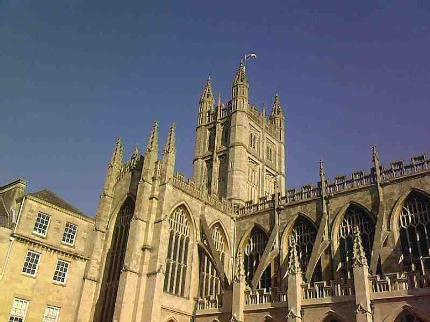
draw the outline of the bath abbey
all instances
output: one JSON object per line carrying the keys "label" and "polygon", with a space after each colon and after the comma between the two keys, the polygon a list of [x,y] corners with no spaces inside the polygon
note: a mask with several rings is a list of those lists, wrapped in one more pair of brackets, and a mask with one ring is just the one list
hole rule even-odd
{"label": "bath abbey", "polygon": [[320,181],[295,189],[287,188],[285,137],[286,133],[286,111],[279,96],[275,94],[271,110],[260,109],[249,101],[249,84],[245,66],[242,62],[234,76],[229,101],[223,101],[213,93],[211,78],[206,81],[198,103],[192,177],[188,178],[175,169],[176,145],[175,125],[171,125],[164,148],[159,147],[160,136],[158,122],[153,124],[145,151],[134,150],[130,158],[125,158],[123,142],[118,138],[106,167],[99,167],[106,175],[95,217],[88,216],[50,190],[27,191],[27,183],[22,178],[0,186],[0,320],[14,322],[32,321],[161,322],[309,322],[313,321],[334,322],[419,322],[430,321],[430,158],[425,154],[411,157],[408,161],[385,162],[375,147],[369,148],[369,163],[362,166],[368,170],[331,178],[326,175],[323,161],[308,171],[319,171]]}

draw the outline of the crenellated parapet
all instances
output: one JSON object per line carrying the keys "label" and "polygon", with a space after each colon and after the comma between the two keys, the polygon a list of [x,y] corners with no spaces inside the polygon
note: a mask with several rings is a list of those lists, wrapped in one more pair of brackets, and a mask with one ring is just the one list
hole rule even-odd
{"label": "crenellated parapet", "polygon": [[140,170],[143,164],[143,159],[140,155],[137,157],[133,157],[122,165],[115,180],[115,184],[116,183],[122,179],[126,174],[131,172],[135,170],[135,169]]}
{"label": "crenellated parapet", "polygon": [[186,178],[182,173],[176,173],[173,177],[172,183],[174,187],[200,200],[205,202],[215,208],[229,215],[233,215],[234,209],[233,204],[224,198],[220,199],[215,195],[210,194],[205,190],[200,189],[192,179]]}
{"label": "crenellated parapet", "polygon": [[[406,163],[403,161],[397,161],[391,162],[389,166],[381,166],[381,185],[387,184],[394,180],[422,173],[430,170],[430,159],[426,153],[421,155],[412,157],[410,163]],[[327,194],[330,198],[337,194],[347,192],[359,188],[376,184],[376,176],[375,169],[372,168],[368,171],[355,171],[348,177],[344,175],[336,176],[331,180],[327,180]],[[296,203],[309,201],[321,197],[321,183],[319,182],[316,184],[311,184],[305,185],[298,189],[288,189],[286,195],[280,198],[280,205],[285,206]],[[263,197],[256,203],[247,203],[236,211],[238,215],[242,215],[249,214],[267,209],[272,209],[274,204],[272,198]]]}

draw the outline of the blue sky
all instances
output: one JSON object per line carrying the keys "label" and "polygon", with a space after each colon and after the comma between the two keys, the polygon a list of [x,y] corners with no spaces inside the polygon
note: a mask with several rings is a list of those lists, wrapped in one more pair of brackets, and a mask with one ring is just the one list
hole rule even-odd
{"label": "blue sky", "polygon": [[298,187],[318,180],[318,160],[324,159],[329,177],[369,168],[371,159],[370,146],[376,143],[384,164],[429,151],[430,83],[430,5],[428,1],[285,1],[82,1],[22,1],[0,0],[0,185],[19,177],[28,180],[30,190],[51,189],[88,214],[94,216],[107,165],[117,136],[125,141],[128,158],[136,144],[144,150],[152,121],[160,120],[163,145],[170,122],[177,121],[177,169],[190,176],[199,95],[208,74],[212,74],[214,90],[221,93],[224,100],[229,100],[231,84],[241,56],[246,52],[255,51],[259,58],[248,65],[251,101],[257,105],[271,105],[275,91],[279,91],[287,120],[288,187]]}

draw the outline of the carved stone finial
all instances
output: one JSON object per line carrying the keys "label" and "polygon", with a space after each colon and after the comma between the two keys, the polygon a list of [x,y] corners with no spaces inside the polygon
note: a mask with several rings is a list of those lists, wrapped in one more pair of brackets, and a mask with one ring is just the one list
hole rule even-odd
{"label": "carved stone finial", "polygon": [[132,154],[132,159],[136,159],[140,156],[140,152],[138,146],[139,145],[136,145],[134,150]]}
{"label": "carved stone finial", "polygon": [[159,125],[157,121],[154,121],[153,124],[151,131],[150,137],[147,146],[146,151],[145,153],[147,154],[151,152],[153,150],[158,148],[158,133]]}
{"label": "carved stone finial", "polygon": [[293,309],[290,309],[287,314],[286,317],[286,319],[294,319],[298,318],[301,319],[302,317],[296,313]]}
{"label": "carved stone finial", "polygon": [[235,314],[233,314],[230,320],[230,322],[240,322],[237,318]]}
{"label": "carved stone finial", "polygon": [[376,179],[377,183],[380,183],[381,181],[381,165],[378,152],[377,153],[376,147],[374,144],[372,147],[372,159],[373,165],[375,169]]}
{"label": "carved stone finial", "polygon": [[369,265],[367,263],[366,255],[362,244],[362,241],[359,228],[360,227],[356,226],[354,228],[354,234],[353,255],[353,267],[357,266],[361,267]]}
{"label": "carved stone finial", "polygon": [[243,59],[240,62],[239,68],[237,72],[234,80],[234,84],[244,83],[248,83],[247,78],[245,70],[245,65]]}
{"label": "carved stone finial", "polygon": [[322,177],[324,174],[324,163],[322,159],[320,159],[319,164],[320,177]]}
{"label": "carved stone finial", "polygon": [[124,147],[121,138],[118,138],[116,142],[115,148],[111,159],[110,165],[113,166],[119,166],[122,164],[124,151]]}
{"label": "carved stone finial", "polygon": [[282,106],[280,100],[279,94],[277,93],[276,93],[274,98],[274,102],[273,104],[271,116],[272,118],[275,117],[283,116]]}
{"label": "carved stone finial", "polygon": [[294,236],[291,236],[290,241],[289,253],[288,264],[287,275],[296,275],[300,273],[301,273],[301,269],[297,251],[297,246],[296,241]]}
{"label": "carved stone finial", "polygon": [[176,147],[176,136],[175,131],[176,133],[176,127],[175,123],[173,123],[169,130],[169,132],[167,140],[164,151],[165,154],[170,153],[175,151]]}
{"label": "carved stone finial", "polygon": [[372,148],[372,154],[373,160],[378,159],[378,153],[376,147],[376,145],[373,145]]}
{"label": "carved stone finial", "polygon": [[372,314],[371,311],[367,310],[365,306],[364,306],[360,303],[356,305],[355,313],[358,314]]}
{"label": "carved stone finial", "polygon": [[205,84],[200,98],[200,102],[206,101],[209,100],[213,100],[213,96],[212,83],[211,76],[210,73]]}
{"label": "carved stone finial", "polygon": [[245,271],[243,257],[243,253],[241,252],[239,252],[236,257],[234,281],[237,282],[243,281],[245,278]]}

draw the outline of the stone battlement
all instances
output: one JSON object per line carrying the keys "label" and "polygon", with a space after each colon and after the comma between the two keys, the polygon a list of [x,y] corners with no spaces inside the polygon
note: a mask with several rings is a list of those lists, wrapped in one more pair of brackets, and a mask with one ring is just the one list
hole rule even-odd
{"label": "stone battlement", "polygon": [[[423,154],[411,158],[411,162],[407,164],[402,161],[392,161],[388,167],[381,166],[381,184],[389,183],[392,180],[412,175],[430,170],[430,160],[427,154]],[[335,176],[333,180],[327,182],[327,195],[332,196],[339,193],[370,185],[375,184],[376,180],[375,168],[371,168],[369,172],[361,171],[355,171],[348,177],[344,175],[340,176]],[[298,189],[288,189],[286,195],[280,198],[280,204],[284,206],[294,203],[310,200],[321,197],[321,183],[319,182],[315,185],[305,185]],[[236,211],[238,215],[243,215],[267,209],[273,208],[273,201],[271,198],[263,197],[256,203],[247,203]]]}
{"label": "stone battlement", "polygon": [[213,207],[227,214],[233,214],[233,206],[230,202],[225,199],[219,199],[217,196],[209,194],[207,191],[203,191],[202,189],[198,188],[194,181],[186,177],[182,174],[177,172],[173,177],[173,181],[172,182],[175,187],[192,196],[207,203]]}
{"label": "stone battlement", "polygon": [[[248,105],[248,109],[246,111],[249,117],[257,124],[263,127],[266,132],[270,133],[273,137],[277,137],[276,133],[277,127],[271,122],[270,117],[267,116],[265,111],[261,112],[257,107],[252,105]],[[222,119],[231,115],[232,112],[231,101],[226,104],[217,105],[209,115],[207,119],[207,124],[217,121],[218,119]]]}

